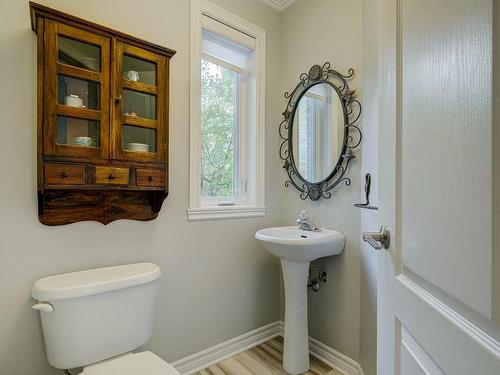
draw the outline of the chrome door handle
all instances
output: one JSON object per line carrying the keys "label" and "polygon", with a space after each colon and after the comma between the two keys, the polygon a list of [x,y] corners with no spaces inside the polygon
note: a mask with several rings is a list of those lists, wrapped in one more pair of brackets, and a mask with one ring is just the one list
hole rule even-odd
{"label": "chrome door handle", "polygon": [[379,250],[384,249],[388,249],[390,244],[390,233],[387,227],[385,225],[381,227],[380,232],[364,232],[362,237],[364,241],[368,242],[374,249]]}

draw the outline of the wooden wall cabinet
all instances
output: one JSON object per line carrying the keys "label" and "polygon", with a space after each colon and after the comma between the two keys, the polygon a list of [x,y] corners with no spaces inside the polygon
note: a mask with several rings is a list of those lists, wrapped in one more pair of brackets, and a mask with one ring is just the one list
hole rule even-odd
{"label": "wooden wall cabinet", "polygon": [[49,225],[60,225],[86,220],[94,220],[105,224],[118,219],[152,220],[156,218],[168,191],[168,119],[169,61],[175,51],[31,2],[32,27],[38,38],[38,141],[38,204],[40,222]]}

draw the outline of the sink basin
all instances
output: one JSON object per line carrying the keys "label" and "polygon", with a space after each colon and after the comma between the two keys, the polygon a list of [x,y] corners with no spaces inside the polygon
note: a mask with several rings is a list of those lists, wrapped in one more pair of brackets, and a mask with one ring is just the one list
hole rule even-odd
{"label": "sink basin", "polygon": [[335,230],[323,229],[319,232],[299,230],[297,226],[288,226],[286,227],[279,227],[262,229],[257,232],[255,236],[270,253],[280,258],[294,262],[309,262],[321,257],[336,255],[341,254],[344,248],[345,243],[345,239],[342,233]]}
{"label": "sink basin", "polygon": [[283,362],[283,369],[290,374],[302,374],[310,370],[309,353],[307,309],[307,286],[310,261],[323,257],[342,254],[345,244],[345,239],[342,233],[335,230],[323,229],[318,232],[299,230],[298,226],[287,226],[262,229],[255,234],[256,239],[260,241],[264,248],[274,255],[280,258],[283,274],[285,293],[285,316]]}

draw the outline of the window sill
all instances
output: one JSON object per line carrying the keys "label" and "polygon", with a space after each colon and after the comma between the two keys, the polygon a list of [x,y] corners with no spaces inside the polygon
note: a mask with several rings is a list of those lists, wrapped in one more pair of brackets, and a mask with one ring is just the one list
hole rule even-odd
{"label": "window sill", "polygon": [[266,208],[257,206],[210,206],[212,207],[192,208],[187,209],[188,220],[191,221],[217,220],[228,219],[244,218],[261,217],[266,215]]}

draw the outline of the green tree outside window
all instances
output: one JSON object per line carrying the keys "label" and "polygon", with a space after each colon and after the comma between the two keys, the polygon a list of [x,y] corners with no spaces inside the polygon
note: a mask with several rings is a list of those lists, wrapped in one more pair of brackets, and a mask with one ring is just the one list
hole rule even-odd
{"label": "green tree outside window", "polygon": [[201,197],[231,197],[235,195],[235,143],[237,124],[237,73],[202,59],[201,68]]}

